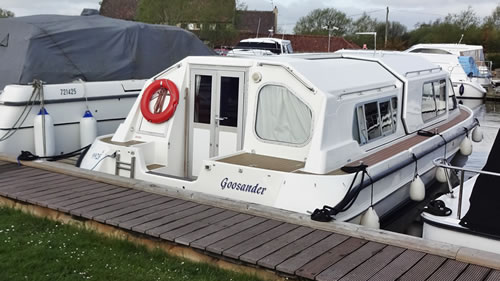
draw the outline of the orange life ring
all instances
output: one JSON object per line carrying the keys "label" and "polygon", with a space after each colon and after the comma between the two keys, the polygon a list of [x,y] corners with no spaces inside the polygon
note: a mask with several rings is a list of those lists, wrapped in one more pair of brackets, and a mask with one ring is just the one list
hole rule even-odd
{"label": "orange life ring", "polygon": [[[155,123],[162,123],[170,119],[173,115],[175,111],[179,101],[179,93],[177,88],[175,84],[171,80],[165,79],[156,80],[148,86],[144,92],[142,97],[140,106],[143,117],[150,122]],[[158,93],[157,99],[153,113],[150,109],[150,102],[152,97],[156,93],[161,89],[165,89],[166,91]],[[170,94],[170,99],[168,105],[165,110],[162,110],[163,106],[163,102],[168,91]]]}

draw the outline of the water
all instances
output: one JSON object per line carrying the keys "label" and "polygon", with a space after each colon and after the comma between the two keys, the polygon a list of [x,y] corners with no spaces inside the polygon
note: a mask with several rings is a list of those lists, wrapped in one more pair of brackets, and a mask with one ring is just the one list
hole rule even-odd
{"label": "water", "polygon": [[[500,126],[500,101],[466,100],[461,100],[462,103],[472,109],[476,118],[478,119],[483,135],[483,141],[479,143],[473,142],[473,153],[468,157],[464,157],[457,153],[457,157],[452,161],[453,165],[461,166],[472,169],[481,170],[486,161]],[[415,236],[421,236],[422,230],[422,223],[420,219],[420,214],[422,210],[428,203],[428,202],[436,197],[438,193],[448,191],[448,185],[436,182],[427,190],[426,199],[421,202],[412,202],[382,223],[382,228],[388,230],[396,232],[403,233]],[[465,173],[466,179],[474,174],[472,173]]]}

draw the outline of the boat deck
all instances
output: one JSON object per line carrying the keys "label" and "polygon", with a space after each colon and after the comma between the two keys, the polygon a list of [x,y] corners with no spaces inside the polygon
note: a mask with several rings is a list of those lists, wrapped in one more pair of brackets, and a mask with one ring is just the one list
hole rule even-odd
{"label": "boat deck", "polygon": [[0,160],[0,206],[28,206],[69,216],[80,221],[88,221],[132,236],[167,244],[166,248],[189,259],[189,253],[206,256],[215,264],[223,262],[273,275],[272,279],[294,278],[314,280],[500,280],[500,258],[493,254],[391,233],[381,230],[373,230],[344,223],[324,223],[314,222],[285,211],[278,210],[257,216],[247,204],[241,211],[229,208],[220,203],[226,200],[204,204],[197,202],[196,196],[188,195],[183,198],[154,193],[156,187],[145,183],[146,188],[139,189],[139,181],[84,171],[71,167],[63,173],[57,163],[25,163],[33,167],[23,166]]}

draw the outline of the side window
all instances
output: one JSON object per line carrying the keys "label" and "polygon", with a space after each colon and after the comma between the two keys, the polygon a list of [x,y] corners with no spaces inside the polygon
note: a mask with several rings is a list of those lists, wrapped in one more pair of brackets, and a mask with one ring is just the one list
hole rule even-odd
{"label": "side window", "polygon": [[423,85],[422,102],[422,107],[421,109],[423,121],[425,122],[435,117],[436,117],[436,107],[433,90],[432,87],[432,83],[426,83]]}
{"label": "side window", "polygon": [[438,116],[446,113],[446,82],[444,79],[437,81],[424,83],[423,87],[421,108],[422,116],[423,121],[426,122]]}
{"label": "side window", "polygon": [[312,122],[312,113],[308,106],[299,99],[285,87],[274,85],[266,85],[260,91],[258,97],[255,130],[258,137],[265,140],[295,144],[304,144],[310,138]]}
{"label": "side window", "polygon": [[393,98],[370,102],[356,106],[355,121],[353,129],[353,136],[361,145],[369,142],[382,136],[387,136],[394,133],[396,131],[397,117],[397,98],[393,96]]}

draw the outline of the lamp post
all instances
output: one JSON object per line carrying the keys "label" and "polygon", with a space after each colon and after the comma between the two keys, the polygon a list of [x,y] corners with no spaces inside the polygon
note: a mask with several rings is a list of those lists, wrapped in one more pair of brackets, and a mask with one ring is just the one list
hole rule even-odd
{"label": "lamp post", "polygon": [[335,26],[324,26],[322,27],[324,30],[328,30],[328,52],[330,52],[330,42],[331,34],[333,30],[339,30],[339,28]]}
{"label": "lamp post", "polygon": [[376,37],[377,33],[375,32],[356,32],[357,35],[373,35],[374,37],[374,54],[376,51]]}

